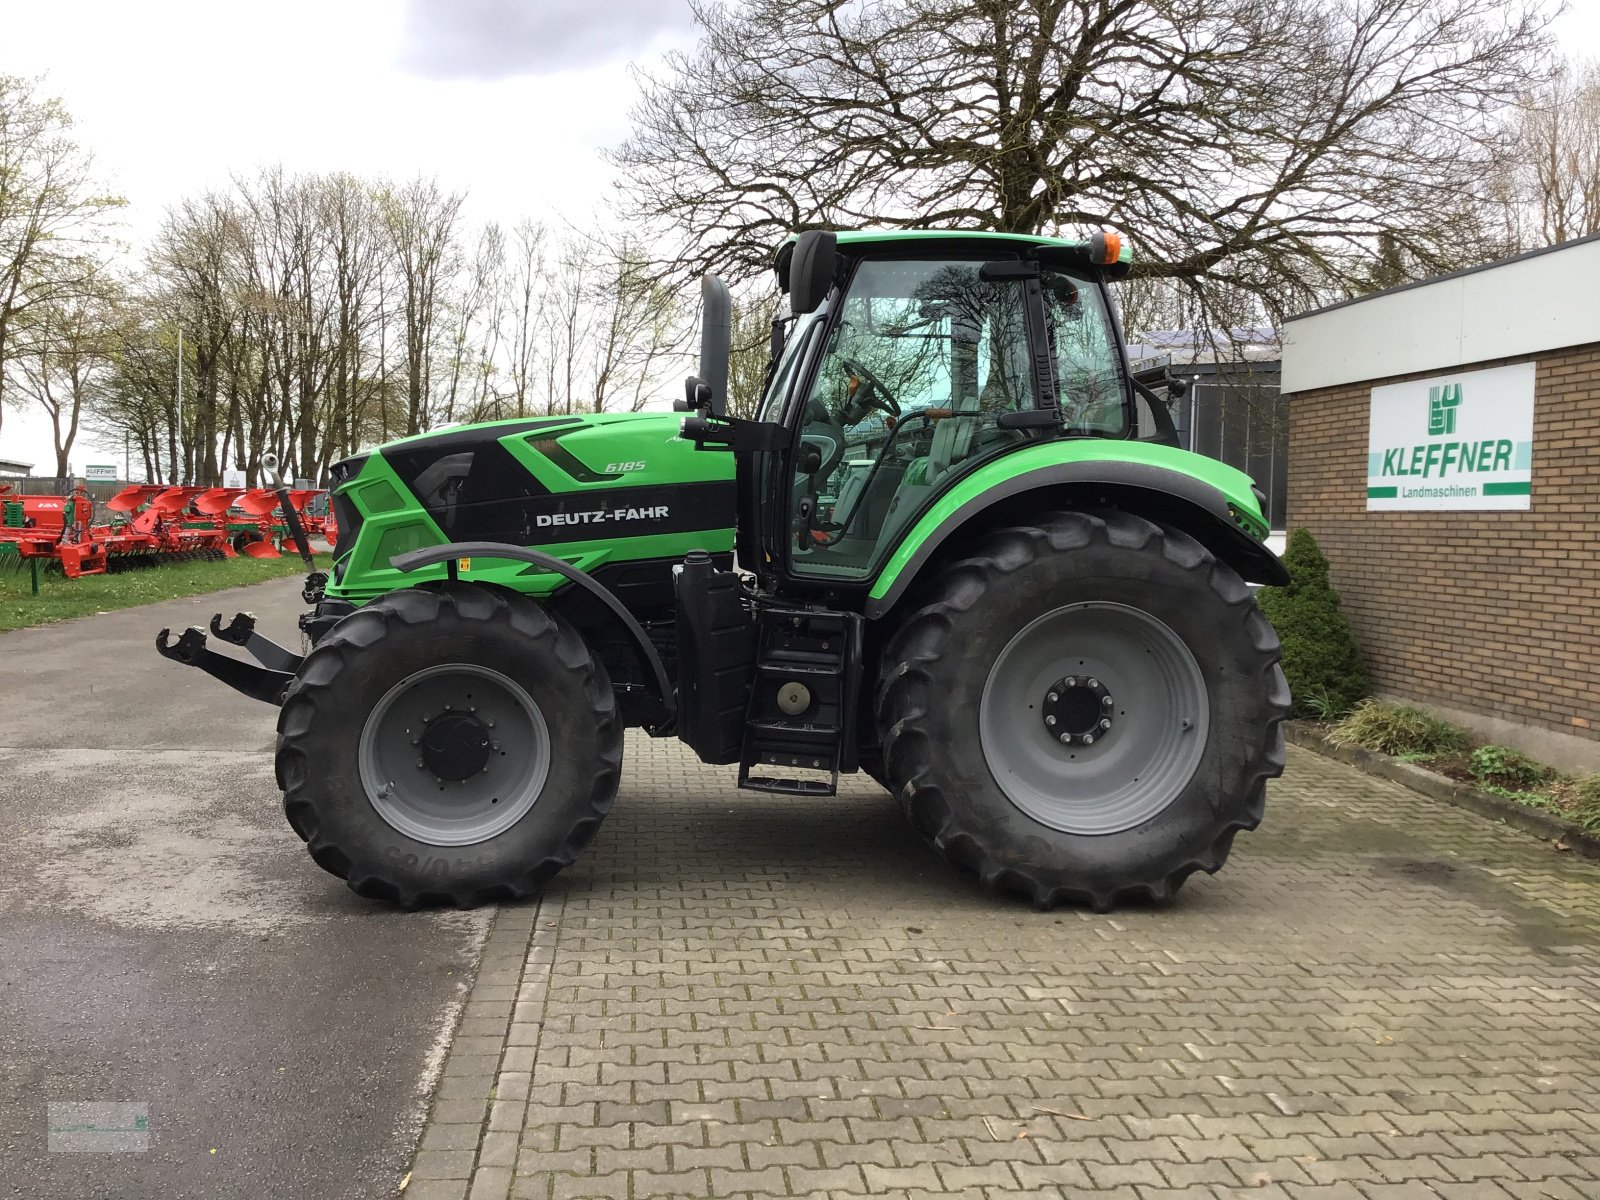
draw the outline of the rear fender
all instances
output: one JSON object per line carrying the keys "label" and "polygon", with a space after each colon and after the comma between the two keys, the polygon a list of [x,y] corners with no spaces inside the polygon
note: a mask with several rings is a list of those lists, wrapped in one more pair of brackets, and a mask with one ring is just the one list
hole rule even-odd
{"label": "rear fender", "polygon": [[1030,514],[1053,510],[1085,510],[1108,507],[1132,512],[1193,537],[1248,582],[1281,586],[1290,581],[1286,567],[1249,529],[1261,520],[1255,500],[1231,502],[1221,489],[1187,473],[1145,463],[1091,460],[1047,465],[992,482],[968,498],[951,502],[955,489],[923,515],[904,540],[874,584],[864,611],[867,618],[880,618],[889,612],[930,562],[957,550],[975,535],[999,525],[1025,521]]}

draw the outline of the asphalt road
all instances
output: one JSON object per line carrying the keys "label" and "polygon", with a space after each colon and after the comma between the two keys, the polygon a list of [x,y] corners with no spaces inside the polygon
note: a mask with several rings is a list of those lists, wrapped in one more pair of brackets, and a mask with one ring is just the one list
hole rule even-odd
{"label": "asphalt road", "polygon": [[[429,1092],[483,943],[488,912],[398,914],[360,899],[313,864],[283,818],[270,764],[275,711],[156,655],[151,642],[157,627],[203,624],[212,611],[253,610],[266,634],[297,645],[297,579],[0,635],[0,1080],[0,1197],[60,1198],[392,1197],[409,1160]],[[149,1150],[123,1153],[48,1153],[49,1103],[96,1101],[148,1105]]]}

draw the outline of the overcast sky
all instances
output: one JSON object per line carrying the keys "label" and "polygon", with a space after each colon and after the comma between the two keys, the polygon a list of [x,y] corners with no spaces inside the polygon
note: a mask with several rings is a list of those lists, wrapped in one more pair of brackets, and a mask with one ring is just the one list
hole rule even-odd
{"label": "overcast sky", "polygon": [[[467,188],[471,217],[511,222],[522,216],[584,224],[604,198],[612,174],[598,152],[622,139],[635,88],[628,64],[652,62],[670,45],[692,43],[694,24],[684,0],[105,0],[0,0],[0,73],[45,77],[44,91],[64,99],[104,178],[128,201],[125,235],[137,245],[159,226],[164,208],[182,195],[226,184],[230,174],[281,161],[290,171],[342,169],[372,175],[437,174],[447,186]],[[41,473],[53,470],[48,426],[43,416],[6,403],[0,457],[32,462]],[[80,441],[72,466],[112,459]]]}
{"label": "overcast sky", "polygon": [[[184,194],[225,185],[230,174],[281,161],[290,171],[343,169],[371,175],[437,174],[447,186],[468,188],[472,217],[510,222],[522,216],[584,223],[604,199],[611,174],[598,153],[622,138],[635,89],[628,64],[654,62],[665,48],[692,42],[694,26],[685,0],[0,0],[0,73],[45,77],[45,91],[63,98],[110,186],[129,199],[125,235],[138,244],[159,224],[164,207]],[[53,469],[48,428],[42,417],[8,405],[0,438],[0,457],[33,462],[42,473]],[[1567,52],[1600,56],[1600,0],[1573,0],[1560,32]],[[73,453],[73,468],[113,458],[86,443]]]}

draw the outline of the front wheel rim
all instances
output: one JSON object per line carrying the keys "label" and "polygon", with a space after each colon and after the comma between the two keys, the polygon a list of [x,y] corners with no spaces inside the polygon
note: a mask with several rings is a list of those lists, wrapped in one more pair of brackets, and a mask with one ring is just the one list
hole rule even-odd
{"label": "front wheel rim", "polygon": [[1117,833],[1141,825],[1166,809],[1184,791],[1200,765],[1209,729],[1209,697],[1201,670],[1184,640],[1162,621],[1141,609],[1111,602],[1091,601],[1062,606],[1038,617],[1013,636],[994,661],[985,684],[978,717],[984,758],[997,785],[1014,805],[1033,820],[1064,833],[1097,836]]}
{"label": "front wheel rim", "polygon": [[551,763],[551,740],[542,711],[523,687],[502,673],[476,664],[454,663],[424,668],[391,687],[368,714],[359,742],[358,769],[363,790],[379,816],[395,830],[419,842],[439,846],[464,846],[485,842],[511,828],[532,809],[544,787]]}

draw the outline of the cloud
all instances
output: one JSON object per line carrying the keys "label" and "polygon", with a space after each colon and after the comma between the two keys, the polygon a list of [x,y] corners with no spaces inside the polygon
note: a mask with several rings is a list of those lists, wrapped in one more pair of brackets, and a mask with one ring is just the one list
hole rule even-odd
{"label": "cloud", "polygon": [[663,36],[683,35],[695,27],[687,0],[407,0],[401,59],[406,69],[432,78],[489,80],[586,68],[629,57]]}

